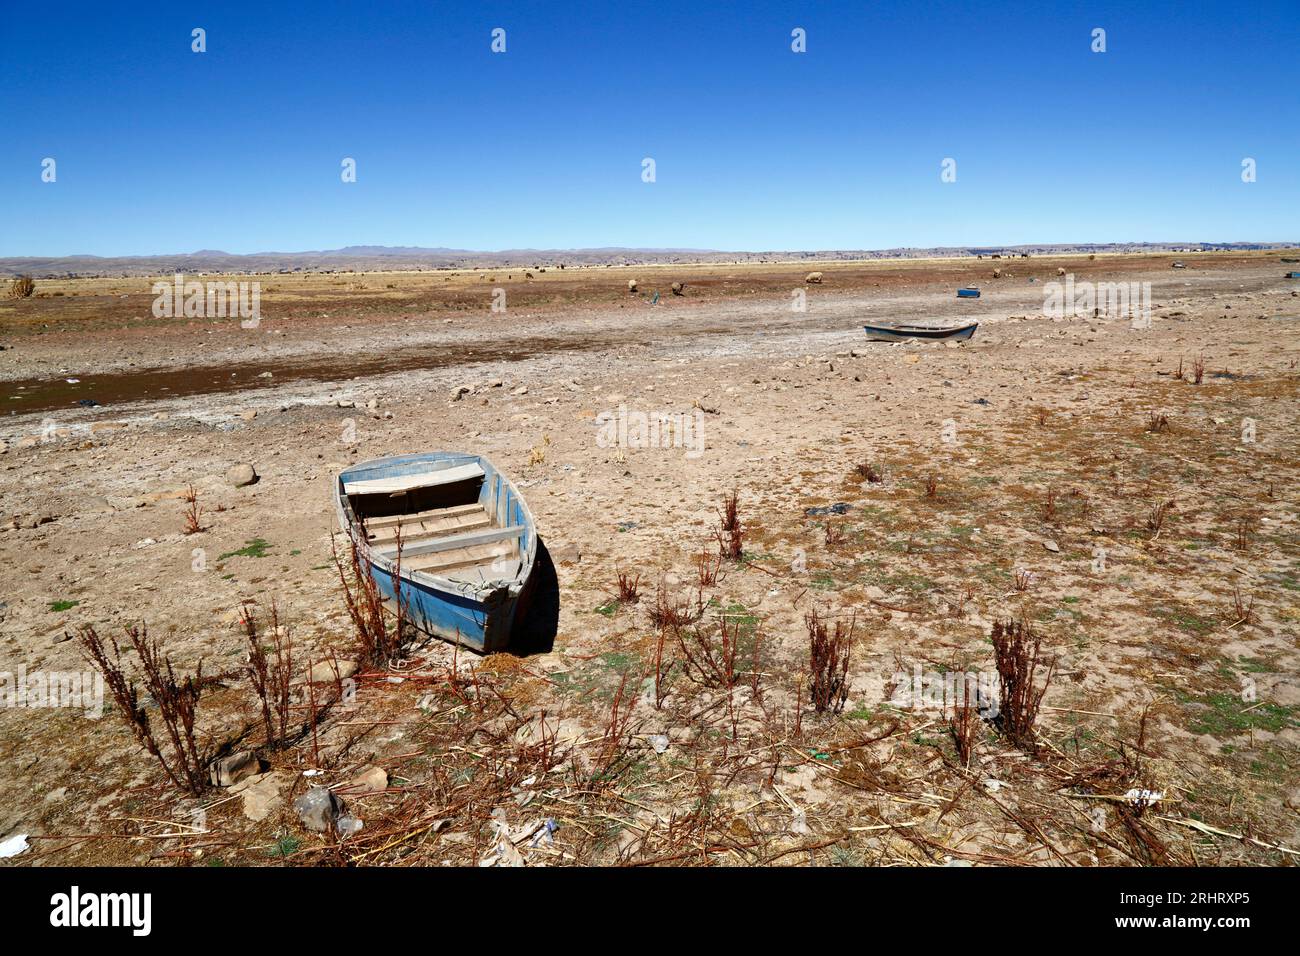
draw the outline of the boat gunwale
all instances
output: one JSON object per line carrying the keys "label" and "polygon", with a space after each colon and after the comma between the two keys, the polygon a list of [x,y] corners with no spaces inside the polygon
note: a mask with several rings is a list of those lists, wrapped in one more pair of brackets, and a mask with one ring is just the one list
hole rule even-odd
{"label": "boat gunwale", "polygon": [[941,339],[962,336],[969,338],[973,336],[980,323],[976,321],[961,326],[939,327],[898,324],[900,325],[876,325],[864,324],[864,331],[869,335],[873,333],[886,333],[894,339]]}

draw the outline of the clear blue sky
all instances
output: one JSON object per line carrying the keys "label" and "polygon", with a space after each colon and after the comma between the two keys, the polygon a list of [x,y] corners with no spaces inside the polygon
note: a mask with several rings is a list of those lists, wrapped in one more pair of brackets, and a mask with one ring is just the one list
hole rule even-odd
{"label": "clear blue sky", "polygon": [[[7,3],[0,24],[0,255],[147,254],[213,249],[240,252],[323,249],[358,243],[484,249],[628,245],[762,250],[1140,240],[1294,240],[1300,232],[1300,7],[1295,3],[1065,3],[685,2],[561,3],[379,2]],[[1090,52],[1092,28],[1107,29],[1107,53]],[[342,158],[356,158],[358,182],[340,182]],[[207,53],[190,52],[193,27],[207,29]],[[507,30],[507,53],[490,52],[492,28]],[[792,28],[807,29],[807,53],[790,51]],[[1257,183],[1241,182],[1242,158],[1257,160]],[[939,181],[944,157],[957,160],[957,182]],[[57,160],[57,183],[39,179],[44,157]],[[657,183],[641,182],[641,160],[657,162]]]}

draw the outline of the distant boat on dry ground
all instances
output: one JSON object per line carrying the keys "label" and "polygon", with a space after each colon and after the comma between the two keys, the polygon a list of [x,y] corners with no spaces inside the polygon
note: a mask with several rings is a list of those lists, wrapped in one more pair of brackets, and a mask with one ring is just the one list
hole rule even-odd
{"label": "distant boat on dry ground", "polygon": [[926,340],[945,340],[962,341],[971,339],[978,327],[978,323],[971,323],[967,325],[952,327],[940,327],[908,324],[864,325],[869,340],[895,342],[915,339]]}

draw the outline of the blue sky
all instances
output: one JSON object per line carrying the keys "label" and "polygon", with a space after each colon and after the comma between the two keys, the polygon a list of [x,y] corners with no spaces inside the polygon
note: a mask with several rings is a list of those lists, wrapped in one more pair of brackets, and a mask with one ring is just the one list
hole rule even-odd
{"label": "blue sky", "polygon": [[[352,244],[414,245],[480,249],[627,246],[764,250],[1139,240],[1294,241],[1300,229],[1300,18],[1295,3],[998,3],[680,2],[566,3],[337,2],[253,4],[229,1],[209,4],[7,3],[0,33],[0,255],[147,254],[212,249],[240,252],[322,249]],[[357,183],[340,182],[342,158],[356,158]],[[191,53],[192,28],[207,30],[207,53]],[[794,27],[807,30],[807,53],[790,51]],[[940,182],[941,161],[956,159],[957,182]],[[1106,29],[1106,53],[1090,52],[1094,27]],[[495,27],[506,29],[506,54],[489,50]],[[57,182],[40,181],[45,156],[57,161]],[[1245,156],[1257,161],[1257,182],[1240,180]],[[656,183],[640,179],[644,156],[656,160]]]}

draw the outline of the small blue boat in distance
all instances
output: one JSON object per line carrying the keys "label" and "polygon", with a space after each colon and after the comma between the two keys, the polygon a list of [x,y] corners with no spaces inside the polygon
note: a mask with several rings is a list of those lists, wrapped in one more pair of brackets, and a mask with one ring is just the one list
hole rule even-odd
{"label": "small blue boat in distance", "polygon": [[981,294],[980,289],[973,287],[966,287],[957,290],[957,297],[962,298],[979,298]]}
{"label": "small blue boat in distance", "polygon": [[336,504],[340,527],[355,539],[381,593],[390,602],[396,598],[395,575],[408,619],[424,632],[485,654],[506,649],[516,619],[527,613],[538,540],[531,512],[513,484],[485,456],[439,451],[371,460],[348,468],[337,475]]}

